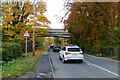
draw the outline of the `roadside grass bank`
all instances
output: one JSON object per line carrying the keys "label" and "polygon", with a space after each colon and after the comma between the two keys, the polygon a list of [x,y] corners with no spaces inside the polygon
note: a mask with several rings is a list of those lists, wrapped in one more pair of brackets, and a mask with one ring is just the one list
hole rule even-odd
{"label": "roadside grass bank", "polygon": [[101,54],[95,54],[91,52],[87,52],[86,54],[92,55],[98,57],[109,58],[120,61],[120,59],[118,57],[114,56],[110,57],[111,56],[105,56]]}
{"label": "roadside grass bank", "polygon": [[88,54],[100,57],[110,58],[115,60],[119,60],[120,62],[120,46],[115,46],[117,47],[113,47],[109,48],[109,47],[98,49],[92,49],[88,51],[85,52],[88,53]]}
{"label": "roadside grass bank", "polygon": [[25,54],[26,53],[21,54],[24,56],[17,59],[15,59],[9,62],[5,65],[2,66],[2,79],[15,78],[20,76],[24,74],[33,70],[37,64],[38,61],[42,54],[43,53],[46,51],[44,48],[40,49],[35,50],[35,56],[32,56],[32,52],[26,54],[28,55],[27,58],[27,62],[25,62],[25,56],[24,58]]}

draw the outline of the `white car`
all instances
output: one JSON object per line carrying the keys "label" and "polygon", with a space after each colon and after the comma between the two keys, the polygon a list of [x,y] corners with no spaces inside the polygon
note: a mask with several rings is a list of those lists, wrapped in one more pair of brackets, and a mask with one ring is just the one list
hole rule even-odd
{"label": "white car", "polygon": [[62,48],[59,53],[59,60],[60,58],[63,62],[64,63],[68,61],[69,60],[73,60],[80,61],[82,64],[83,60],[83,53],[81,49],[77,46],[66,46]]}

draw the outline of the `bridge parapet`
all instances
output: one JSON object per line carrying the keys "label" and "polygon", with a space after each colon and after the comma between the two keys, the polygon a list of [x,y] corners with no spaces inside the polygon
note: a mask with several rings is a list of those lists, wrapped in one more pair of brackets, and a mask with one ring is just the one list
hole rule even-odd
{"label": "bridge parapet", "polygon": [[71,33],[68,33],[67,29],[65,32],[64,29],[47,29],[49,30],[45,30],[49,33],[47,34],[37,34],[38,37],[60,37],[67,38],[71,37],[70,34]]}
{"label": "bridge parapet", "polygon": [[63,31],[65,30],[63,29],[47,29],[48,32],[67,32],[68,34],[68,30]]}

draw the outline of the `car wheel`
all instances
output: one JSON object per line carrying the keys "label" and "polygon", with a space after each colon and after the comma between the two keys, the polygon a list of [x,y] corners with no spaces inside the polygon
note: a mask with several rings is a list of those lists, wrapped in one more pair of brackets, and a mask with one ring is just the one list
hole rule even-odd
{"label": "car wheel", "polygon": [[62,60],[64,64],[65,63],[68,61],[65,61],[64,55]]}
{"label": "car wheel", "polygon": [[78,61],[81,63],[83,63],[83,60]]}
{"label": "car wheel", "polygon": [[62,60],[62,59],[59,54],[59,59]]}

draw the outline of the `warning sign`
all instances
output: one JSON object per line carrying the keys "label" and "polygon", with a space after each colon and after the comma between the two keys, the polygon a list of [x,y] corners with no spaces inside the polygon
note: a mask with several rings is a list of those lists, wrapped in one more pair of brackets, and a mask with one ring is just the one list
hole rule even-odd
{"label": "warning sign", "polygon": [[23,33],[23,37],[30,37],[30,36],[27,30],[26,30],[24,34]]}

